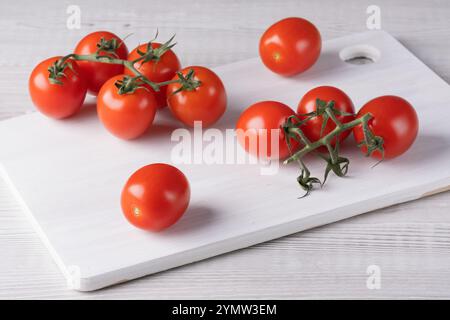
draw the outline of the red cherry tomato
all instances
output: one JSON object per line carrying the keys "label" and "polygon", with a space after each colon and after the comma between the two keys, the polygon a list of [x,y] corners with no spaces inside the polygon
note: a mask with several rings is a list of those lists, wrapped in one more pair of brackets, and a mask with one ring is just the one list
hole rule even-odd
{"label": "red cherry tomato", "polygon": [[[414,109],[410,103],[402,98],[397,96],[381,96],[367,102],[358,112],[357,117],[360,117],[365,114],[369,113],[374,117],[368,121],[370,131],[375,135],[383,138],[384,158],[387,159],[396,157],[407,151],[413,143],[418,133],[418,118]],[[364,134],[361,125],[354,128],[353,132],[356,142],[359,143],[364,140]],[[376,150],[371,154],[374,158],[381,159],[382,155],[380,151]],[[368,152],[366,146],[362,146],[361,149],[364,153]]]}
{"label": "red cherry tomato", "polygon": [[167,164],[158,163],[145,166],[133,173],[124,186],[121,196],[121,205],[123,213],[129,222],[135,226],[142,229],[152,231],[159,231],[169,227],[179,220],[186,210],[189,204],[190,198],[190,189],[188,181],[184,174],[179,169]]}
{"label": "red cherry tomato", "polygon": [[[354,114],[354,107],[350,98],[341,90],[335,87],[329,86],[320,86],[308,91],[302,98],[298,105],[297,112],[301,120],[302,120],[308,117],[304,114],[317,111],[316,100],[319,99],[328,102],[332,100],[335,102],[334,108],[338,111],[347,113]],[[323,124],[323,116],[318,116],[312,118],[308,121],[301,128],[307,137],[313,142],[330,133],[336,126],[334,122],[329,118],[321,136],[321,132]],[[354,116],[337,115],[336,118],[343,123],[349,122],[353,120]],[[350,133],[350,129],[341,133],[338,137],[339,141],[341,142],[347,138]],[[330,142],[333,146],[336,142],[336,137]]]}
{"label": "red cherry tomato", "polygon": [[261,37],[259,45],[259,54],[265,66],[275,73],[285,76],[291,76],[303,72],[312,66],[317,60],[320,54],[321,48],[321,37],[317,28],[310,22],[301,18],[292,17],[278,21],[267,29]]}
{"label": "red cherry tomato", "polygon": [[86,80],[81,75],[80,68],[76,62],[72,60],[66,62],[71,64],[72,68],[67,67],[63,70],[65,75],[58,78],[61,84],[57,84],[49,82],[49,73],[48,68],[54,64],[58,60],[63,57],[54,57],[43,61],[36,66],[32,72],[29,79],[29,91],[32,101],[39,111],[51,118],[60,119],[72,116],[80,109],[84,101],[87,90]]}
{"label": "red cherry tomato", "polygon": [[[140,61],[134,64],[135,68],[148,79],[153,82],[163,82],[171,80],[175,75],[175,74],[181,67],[179,60],[173,51],[169,49],[156,61],[151,60],[146,62]],[[158,92],[155,92],[157,103],[159,108],[165,107],[167,104],[166,91],[168,86],[162,86]],[[138,50],[144,53],[147,53],[147,44],[143,44],[134,49],[128,56],[128,60],[132,61],[137,59],[142,56],[138,52]],[[152,43],[151,46],[154,49],[161,47],[161,43]],[[134,73],[128,69],[125,69],[125,74],[132,76],[134,76]]]}
{"label": "red cherry tomato", "polygon": [[[269,159],[283,159],[290,155],[289,149],[285,140],[285,136],[281,127],[285,122],[288,117],[295,115],[295,112],[289,107],[282,103],[274,101],[263,101],[254,104],[247,108],[240,116],[236,125],[238,141],[245,150],[251,154],[260,158]],[[272,140],[273,129],[278,136],[278,150],[274,148]],[[294,139],[290,140],[292,151],[296,151],[299,145]]]}
{"label": "red cherry tomato", "polygon": [[[124,66],[117,64],[108,64],[99,62],[79,61],[78,63],[84,76],[87,80],[89,94],[97,95],[101,87],[107,80],[116,75],[122,74],[124,71]],[[124,42],[119,37],[112,33],[105,31],[97,31],[89,34],[82,39],[77,45],[74,51],[75,54],[84,55],[92,54],[96,52],[98,48],[97,45],[102,38],[107,41],[115,38],[119,46],[115,51],[115,55],[111,53],[107,53],[101,50],[98,54],[126,60],[128,55],[128,50]]]}
{"label": "red cherry tomato", "polygon": [[119,94],[118,89],[115,85],[118,80],[123,80],[124,75],[118,75],[108,80],[102,87],[97,98],[97,110],[99,118],[108,131],[120,138],[125,139],[133,139],[138,137],[144,133],[149,128],[153,121],[156,111],[156,100],[153,93],[148,91],[144,88],[138,88],[132,93]]}
{"label": "red cherry tomato", "polygon": [[[167,87],[167,99],[168,105],[173,115],[180,121],[189,126],[193,127],[195,121],[201,121],[203,127],[207,127],[213,124],[222,116],[226,109],[227,99],[225,88],[221,80],[214,72],[207,68],[199,66],[192,66],[180,70],[185,77],[191,69],[194,71],[193,79],[200,82],[200,86],[192,90],[184,90],[177,92],[182,86],[178,83],[169,84]],[[177,76],[172,79],[177,79]]]}

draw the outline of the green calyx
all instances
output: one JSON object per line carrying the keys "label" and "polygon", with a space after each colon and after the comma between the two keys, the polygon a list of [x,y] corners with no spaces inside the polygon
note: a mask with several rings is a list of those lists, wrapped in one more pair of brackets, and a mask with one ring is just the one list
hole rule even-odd
{"label": "green calyx", "polygon": [[113,38],[109,40],[105,40],[104,38],[101,38],[99,42],[97,44],[97,49],[96,53],[98,57],[102,57],[104,56],[99,54],[102,53],[106,53],[110,54],[116,58],[118,58],[118,56],[116,52],[118,48],[123,44],[117,40],[119,39]]}
{"label": "green calyx", "polygon": [[124,76],[122,80],[117,80],[115,83],[116,88],[118,89],[118,93],[121,95],[126,94],[130,94],[134,93],[137,89],[141,89],[141,88],[146,90],[149,91],[147,87],[146,89],[145,84],[139,76],[138,77]]}
{"label": "green calyx", "polygon": [[54,84],[61,85],[63,84],[61,80],[63,77],[67,77],[66,73],[65,73],[67,68],[68,68],[73,72],[75,73],[75,71],[72,64],[69,60],[70,56],[66,56],[66,57],[60,59],[56,61],[48,68],[49,76],[48,78],[50,83]]}
{"label": "green calyx", "polygon": [[339,140],[337,140],[334,149],[328,143],[327,148],[329,153],[330,154],[326,155],[319,153],[317,155],[326,161],[327,165],[325,171],[323,180],[322,185],[325,184],[329,174],[331,171],[339,177],[343,177],[347,174],[349,165],[350,162],[348,158],[343,157],[339,155]]}
{"label": "green calyx", "polygon": [[141,62],[141,64],[151,61],[158,62],[164,54],[176,45],[176,43],[172,43],[172,42],[175,37],[175,35],[174,35],[167,41],[158,47],[157,48],[153,48],[152,44],[156,39],[158,35],[157,31],[155,38],[150,41],[147,43],[145,52],[138,49],[137,48],[137,53],[141,56],[132,62],[134,63]]}
{"label": "green calyx", "polygon": [[299,198],[302,198],[308,195],[313,189],[315,184],[316,185],[322,186],[321,180],[316,177],[312,177],[309,170],[303,162],[303,161],[299,160],[299,162],[301,169],[301,174],[297,177],[297,181],[300,186],[304,191],[305,189],[305,194]]}
{"label": "green calyx", "polygon": [[[366,114],[349,122],[343,123],[338,119],[338,116],[352,116],[353,114],[343,112],[335,108],[335,102],[316,99],[316,111],[305,114],[301,114],[301,118],[294,116],[288,117],[281,128],[285,135],[285,140],[292,154],[283,162],[286,164],[297,160],[300,167],[301,173],[297,180],[300,186],[305,192],[305,196],[309,194],[316,184],[323,187],[331,171],[339,177],[344,177],[348,172],[350,160],[340,155],[339,144],[339,137],[342,133],[355,127],[361,125],[364,133],[364,141],[357,146],[367,146],[367,156],[372,154],[375,150],[379,150],[383,155],[383,137],[375,136],[370,130],[368,124],[369,120],[372,119],[372,115]],[[322,183],[319,178],[311,176],[310,172],[303,161],[304,155],[311,153],[326,161],[326,166]],[[315,117],[322,117],[321,138],[316,141],[310,141],[302,130],[302,126]],[[327,134],[323,135],[325,129],[329,120],[334,122],[335,128]],[[301,149],[292,153],[291,139],[299,142]],[[324,154],[316,150],[321,147],[325,147],[329,154]],[[335,142],[333,147],[333,140]]]}
{"label": "green calyx", "polygon": [[178,79],[177,83],[178,81],[181,85],[180,88],[179,88],[171,94],[175,94],[181,91],[192,91],[201,86],[201,81],[195,79],[194,76],[194,70],[190,69],[185,76],[182,72],[177,72]]}
{"label": "green calyx", "polygon": [[366,147],[366,150],[367,149],[365,154],[367,157],[372,155],[375,151],[379,151],[380,152],[382,156],[382,161],[384,158],[384,141],[382,137],[376,136],[373,134],[369,127],[368,122],[366,122],[362,124],[362,129],[364,137],[364,140],[359,143],[358,142],[358,147]]}

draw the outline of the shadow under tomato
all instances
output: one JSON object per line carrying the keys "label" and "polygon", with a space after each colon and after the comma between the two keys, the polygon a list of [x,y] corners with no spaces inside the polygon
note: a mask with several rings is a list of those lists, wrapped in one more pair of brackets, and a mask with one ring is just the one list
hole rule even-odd
{"label": "shadow under tomato", "polygon": [[179,128],[178,126],[172,124],[162,123],[156,123],[154,122],[143,135],[135,139],[127,140],[127,143],[139,145],[140,144],[147,144],[156,140],[165,139],[169,142],[171,141],[171,136],[173,131]]}
{"label": "shadow under tomato", "polygon": [[342,61],[339,56],[339,52],[333,51],[326,51],[322,52],[319,58],[315,64],[305,71],[299,74],[297,74],[289,78],[304,82],[313,82],[318,79],[322,77],[324,73],[330,73],[330,70],[341,67],[346,63]]}
{"label": "shadow under tomato", "polygon": [[209,207],[194,204],[189,207],[185,213],[178,222],[166,230],[160,232],[160,236],[170,236],[187,234],[191,233],[195,233],[199,230],[211,224],[215,219],[215,215],[213,210]]}
{"label": "shadow under tomato", "polygon": [[230,106],[227,106],[227,109],[222,117],[214,124],[210,127],[221,129],[221,130],[228,129],[235,129],[236,125],[237,122],[241,114],[248,106],[242,106],[242,110],[235,108],[230,108]]}
{"label": "shadow under tomato", "polygon": [[82,122],[92,118],[93,117],[97,117],[97,109],[96,102],[94,101],[88,101],[90,102],[85,102],[81,108],[77,113],[70,117],[65,119],[62,119],[62,121],[71,122]]}
{"label": "shadow under tomato", "polygon": [[410,148],[403,154],[391,160],[385,160],[388,161],[400,161],[409,165],[413,166],[417,163],[430,162],[434,162],[434,160],[438,160],[442,154],[447,152],[450,148],[450,140],[438,135],[423,134],[419,134],[416,139],[416,140]]}

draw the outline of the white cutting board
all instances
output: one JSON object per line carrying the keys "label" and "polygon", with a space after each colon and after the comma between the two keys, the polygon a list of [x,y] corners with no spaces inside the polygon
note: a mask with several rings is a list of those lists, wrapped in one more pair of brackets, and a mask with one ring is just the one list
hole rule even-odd
{"label": "white cutting board", "polygon": [[[349,177],[343,179],[332,176],[322,190],[315,190],[308,198],[296,199],[302,192],[296,182],[297,166],[282,167],[277,175],[261,175],[258,165],[177,165],[187,176],[191,184],[192,196],[190,207],[183,218],[173,227],[160,233],[146,233],[128,224],[122,215],[119,203],[121,189],[129,175],[141,166],[156,162],[171,162],[171,150],[176,143],[170,141],[170,134],[178,125],[165,110],[158,115],[154,126],[144,138],[130,142],[118,140],[105,131],[97,119],[94,105],[89,105],[77,116],[66,121],[54,121],[35,113],[0,122],[0,161],[3,173],[72,288],[84,291],[97,289],[227,252],[394,204],[416,199],[446,189],[450,184],[450,87],[391,36],[384,32],[367,32],[324,42],[322,56],[314,67],[298,77],[282,78],[265,69],[257,58],[215,68],[225,84],[229,98],[228,110],[217,126],[232,129],[242,109],[259,100],[279,100],[295,108],[304,92],[318,85],[334,85],[347,92],[358,109],[365,101],[380,95],[391,94],[403,96],[415,106],[420,120],[419,136],[411,149],[404,155],[391,161],[386,161],[372,169],[373,160],[362,157],[353,146],[344,150],[351,159]],[[371,45],[381,53],[377,62],[364,65],[353,65],[342,61],[339,56],[341,50],[356,45]],[[313,173],[322,175],[324,163],[311,158]]]}

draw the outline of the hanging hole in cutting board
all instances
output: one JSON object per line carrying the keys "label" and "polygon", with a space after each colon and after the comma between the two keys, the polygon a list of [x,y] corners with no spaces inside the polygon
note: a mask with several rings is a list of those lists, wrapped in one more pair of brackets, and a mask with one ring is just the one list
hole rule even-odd
{"label": "hanging hole in cutting board", "polygon": [[380,51],[376,48],[370,45],[354,45],[356,46],[347,47],[343,49],[339,52],[339,56],[341,60],[347,63],[358,65],[363,65],[373,63],[379,60],[381,55]]}

